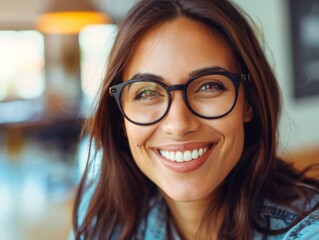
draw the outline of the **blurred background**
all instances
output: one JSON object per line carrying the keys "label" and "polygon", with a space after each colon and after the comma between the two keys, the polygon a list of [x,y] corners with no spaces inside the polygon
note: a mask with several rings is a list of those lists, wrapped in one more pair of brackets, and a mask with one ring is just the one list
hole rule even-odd
{"label": "blurred background", "polygon": [[[13,240],[67,239],[71,226],[71,214],[75,190],[86,161],[87,151],[87,143],[85,139],[80,139],[81,124],[93,111],[94,98],[106,67],[108,54],[117,32],[117,24],[136,0],[0,0],[0,239]],[[319,151],[319,0],[289,0],[285,1],[271,0],[233,0],[252,17],[256,24],[255,29],[263,47],[278,79],[282,92],[284,105],[280,125],[280,151],[286,153],[299,153],[306,150]]]}

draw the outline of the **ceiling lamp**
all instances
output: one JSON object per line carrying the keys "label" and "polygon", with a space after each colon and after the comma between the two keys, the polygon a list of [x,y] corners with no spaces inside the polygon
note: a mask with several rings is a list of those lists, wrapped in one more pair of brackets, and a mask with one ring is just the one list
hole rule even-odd
{"label": "ceiling lamp", "polygon": [[45,34],[75,34],[79,33],[84,26],[91,24],[101,24],[110,23],[111,19],[104,13],[100,11],[98,11],[91,1],[87,0],[50,0],[46,8],[37,19],[36,22],[35,28]]}

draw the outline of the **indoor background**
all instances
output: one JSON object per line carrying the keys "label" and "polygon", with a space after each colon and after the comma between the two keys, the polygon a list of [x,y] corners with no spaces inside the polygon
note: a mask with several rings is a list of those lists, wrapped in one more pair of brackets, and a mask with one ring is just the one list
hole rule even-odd
{"label": "indoor background", "polygon": [[[84,167],[87,153],[87,139],[80,139],[81,124],[93,111],[94,97],[103,75],[109,50],[112,45],[117,31],[116,24],[136,1],[132,0],[96,0],[91,2],[98,9],[107,15],[108,24],[88,25],[74,33],[57,33],[51,34],[36,30],[39,17],[47,8],[50,0],[0,0],[0,239],[15,240],[66,239],[71,227],[71,211],[76,187]],[[283,97],[283,108],[280,126],[280,154],[292,156],[309,151],[311,155],[319,149],[319,0],[259,0],[233,0],[249,14],[256,23],[255,30],[279,81]]]}

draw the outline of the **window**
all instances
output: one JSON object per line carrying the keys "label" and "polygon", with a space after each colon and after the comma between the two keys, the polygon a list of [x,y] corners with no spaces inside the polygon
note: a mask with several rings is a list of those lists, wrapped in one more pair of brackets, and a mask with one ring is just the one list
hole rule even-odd
{"label": "window", "polygon": [[0,64],[1,68],[0,73],[0,101],[5,101],[21,99],[31,99],[36,98],[42,95],[45,89],[44,68],[44,38],[39,32],[31,30],[25,30],[21,31],[0,31]]}
{"label": "window", "polygon": [[306,1],[289,1],[290,9],[291,27],[293,62],[294,84],[294,95],[297,100],[300,100],[307,97],[319,97],[319,0],[308,0]]}
{"label": "window", "polygon": [[104,76],[105,71],[107,62],[108,56],[113,45],[117,33],[117,29],[115,25],[109,24],[103,24],[101,25],[92,25],[85,28],[80,32],[79,37],[81,56],[81,83],[84,99],[87,103],[92,103],[96,95],[101,82]]}

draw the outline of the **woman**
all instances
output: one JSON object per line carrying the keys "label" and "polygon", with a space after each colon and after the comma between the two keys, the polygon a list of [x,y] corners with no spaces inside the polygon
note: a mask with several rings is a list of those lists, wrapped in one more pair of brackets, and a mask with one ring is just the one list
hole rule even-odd
{"label": "woman", "polygon": [[[319,233],[319,206],[318,181],[307,177],[276,157],[278,120],[280,109],[280,97],[276,80],[251,28],[241,13],[227,1],[211,0],[145,0],[138,3],[129,13],[120,26],[119,33],[109,59],[107,74],[103,83],[96,111],[88,126],[92,146],[97,154],[88,164],[80,185],[76,201],[74,217],[74,233],[76,239],[256,239],[309,239]],[[92,174],[96,162],[100,164],[97,172]]]}

